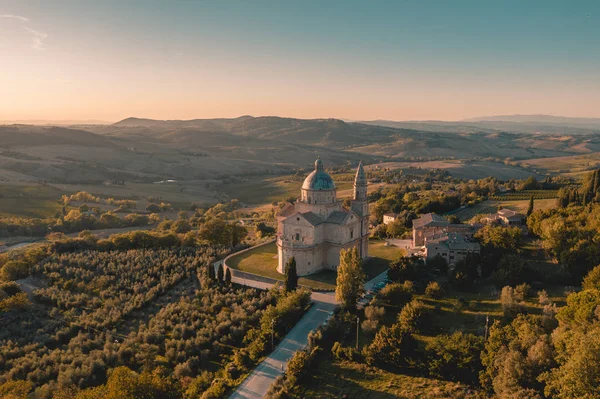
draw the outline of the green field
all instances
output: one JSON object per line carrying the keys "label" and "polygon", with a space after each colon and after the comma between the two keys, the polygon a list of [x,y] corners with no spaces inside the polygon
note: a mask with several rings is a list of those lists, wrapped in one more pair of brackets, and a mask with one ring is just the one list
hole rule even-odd
{"label": "green field", "polygon": [[36,185],[0,184],[0,217],[25,217],[40,218],[52,216],[63,208],[59,201],[63,192],[53,187],[42,185]]}
{"label": "green field", "polygon": [[[267,245],[250,250],[237,256],[233,256],[227,263],[229,267],[243,271],[274,279],[279,281],[283,281],[283,275],[276,270],[278,264],[277,253],[277,247],[275,242]],[[335,290],[336,272],[326,270],[309,276],[299,278],[299,284],[318,290]]]}
{"label": "green field", "polygon": [[[250,178],[244,182],[227,184],[223,185],[220,189],[229,197],[238,199],[243,203],[249,205],[257,205],[269,203],[276,201],[282,201],[290,197],[299,197],[302,180],[292,180],[290,175],[285,176],[267,176]],[[331,174],[336,184],[338,191],[346,190],[352,187],[353,181],[340,181],[336,180],[337,175],[347,177],[346,175],[341,175]]]}
{"label": "green field", "polygon": [[414,399],[420,398],[435,399],[457,398],[468,399],[476,399],[488,397],[464,384],[435,379],[392,373],[382,369],[355,362],[344,361],[334,362],[328,358],[322,360],[304,381],[298,391],[293,394],[294,399],[306,398],[323,399],[357,398],[378,399],[391,399],[395,398]]}
{"label": "green field", "polygon": [[533,159],[521,161],[523,165],[533,168],[536,168],[545,173],[553,173],[576,177],[580,177],[585,173],[600,166],[600,153],[596,152],[587,154],[558,157]]}
{"label": "green field", "polygon": [[369,245],[369,256],[371,257],[366,263],[365,267],[366,279],[368,280],[388,269],[390,263],[400,257],[405,255],[405,251],[403,249],[393,246],[386,246],[384,240],[370,240]]}
{"label": "green field", "polygon": [[[466,208],[455,213],[453,215],[457,216],[460,220],[464,222],[468,221],[478,214],[488,214],[497,212],[499,206],[525,214],[529,205],[529,199],[524,200],[504,201],[490,200],[484,201],[471,207]],[[541,199],[537,200],[534,200],[534,210],[544,209],[543,210],[555,208],[556,206],[556,199]]]}
{"label": "green field", "polygon": [[[283,281],[283,276],[276,270],[278,262],[277,257],[277,248],[275,242],[234,256],[228,260],[228,266],[232,268],[281,281]],[[386,247],[384,241],[371,241],[369,247],[371,259],[365,263],[365,274],[367,280],[371,279],[384,271],[388,268],[390,262],[403,254],[403,250],[392,246]],[[336,273],[333,271],[326,270],[309,276],[299,278],[299,284],[304,285],[317,290],[335,290]]]}

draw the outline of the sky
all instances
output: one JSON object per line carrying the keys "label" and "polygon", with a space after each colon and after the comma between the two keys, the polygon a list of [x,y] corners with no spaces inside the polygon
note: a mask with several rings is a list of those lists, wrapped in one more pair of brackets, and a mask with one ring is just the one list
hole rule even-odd
{"label": "sky", "polygon": [[477,116],[519,114],[545,114],[579,117],[600,117],[600,1],[508,0],[321,1],[139,0],[72,0],[0,0],[0,120],[98,120],[114,122],[130,116],[158,119],[180,119],[272,115],[302,118],[341,118],[355,120],[458,120]]}

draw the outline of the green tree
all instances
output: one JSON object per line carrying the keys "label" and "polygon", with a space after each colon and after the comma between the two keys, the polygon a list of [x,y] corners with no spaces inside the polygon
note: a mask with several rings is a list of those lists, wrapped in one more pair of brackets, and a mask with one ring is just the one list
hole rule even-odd
{"label": "green tree", "polygon": [[583,289],[588,290],[593,289],[600,290],[600,265],[594,267],[585,277],[583,280],[582,287]]}
{"label": "green tree", "polygon": [[357,248],[355,247],[340,252],[340,263],[337,276],[336,285],[336,300],[341,304],[343,308],[351,309],[355,308],[358,300],[364,291],[364,275]]}
{"label": "green tree", "polygon": [[285,266],[284,275],[284,286],[286,291],[288,292],[296,290],[298,283],[298,278],[296,266],[296,262],[294,256],[288,260]]}
{"label": "green tree", "polygon": [[30,271],[29,265],[26,262],[18,260],[12,260],[5,263],[0,270],[0,279],[7,281],[12,281],[25,278],[29,275]]}
{"label": "green tree", "polygon": [[225,274],[225,281],[227,285],[231,285],[232,281],[232,277],[231,272],[229,268],[227,268]]}
{"label": "green tree", "polygon": [[401,311],[398,316],[398,321],[404,330],[411,333],[416,333],[420,332],[422,328],[425,324],[425,317],[427,314],[427,309],[423,303],[415,299],[414,299],[403,307]]}
{"label": "green tree", "polygon": [[498,286],[506,284],[515,285],[522,282],[522,277],[525,266],[525,262],[518,253],[504,253],[501,257],[498,263],[498,270],[492,275]]}
{"label": "green tree", "polygon": [[219,263],[217,273],[217,281],[220,283],[222,283],[224,278],[224,269],[222,263]]}
{"label": "green tree", "polygon": [[0,385],[0,397],[7,399],[26,399],[28,394],[32,390],[33,386],[32,382],[19,380],[17,381],[9,380]]}
{"label": "green tree", "polygon": [[456,380],[468,383],[473,383],[477,381],[478,373],[481,368],[480,354],[483,348],[483,338],[475,335],[458,332],[451,335],[443,335],[437,336],[427,344],[426,348],[429,370],[432,375],[436,377],[448,379],[456,382]]}
{"label": "green tree", "polygon": [[529,204],[526,215],[528,217],[533,213],[534,207],[534,199],[533,194],[530,198]]}
{"label": "green tree", "polygon": [[414,353],[415,341],[411,334],[402,328],[399,323],[395,323],[391,327],[383,326],[377,333],[371,344],[366,348],[366,359],[368,364],[373,364],[386,365],[394,367],[401,367],[407,364],[407,359]]}
{"label": "green tree", "polygon": [[166,376],[163,370],[158,369],[152,372],[145,371],[139,374],[126,367],[122,366],[111,370],[106,384],[93,388],[82,391],[77,394],[76,399],[136,399],[140,398],[149,399],[178,399],[182,397],[180,385],[173,378]]}
{"label": "green tree", "polygon": [[210,281],[214,281],[216,278],[214,265],[213,264],[209,264],[207,270],[207,274]]}
{"label": "green tree", "polygon": [[247,234],[247,229],[243,226],[236,223],[232,223],[227,225],[225,231],[226,229],[226,235],[230,245],[233,247],[237,246],[244,239]]}

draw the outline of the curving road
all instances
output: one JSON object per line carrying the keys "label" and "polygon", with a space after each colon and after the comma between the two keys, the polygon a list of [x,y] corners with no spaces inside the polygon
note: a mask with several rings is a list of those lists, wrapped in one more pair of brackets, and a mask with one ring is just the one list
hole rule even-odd
{"label": "curving road", "polygon": [[[266,394],[273,383],[286,369],[287,363],[296,351],[306,348],[309,333],[327,321],[330,314],[337,306],[334,293],[323,293],[313,292],[311,296],[313,303],[312,307],[286,336],[269,356],[255,368],[249,376],[238,386],[228,399],[262,399]],[[261,289],[270,289],[271,284],[233,277],[232,282]],[[387,274],[387,270],[365,284],[365,291],[370,290],[376,284],[384,280]]]}

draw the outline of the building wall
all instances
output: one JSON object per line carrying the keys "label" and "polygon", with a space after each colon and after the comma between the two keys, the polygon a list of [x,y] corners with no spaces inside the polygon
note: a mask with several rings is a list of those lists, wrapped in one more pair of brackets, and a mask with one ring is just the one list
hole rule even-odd
{"label": "building wall", "polygon": [[[314,226],[298,214],[284,218],[278,219],[278,236],[281,240],[278,244],[278,272],[283,273],[285,265],[291,257],[295,257],[298,275],[305,275],[317,272],[325,268],[335,270],[339,264],[340,250],[344,248],[357,247],[363,258],[368,257],[368,203],[360,201],[353,201],[352,209],[365,216],[361,217],[351,214],[348,224],[340,225],[329,223],[324,223]],[[325,220],[333,211],[339,211],[343,209],[341,202],[336,200],[336,190],[317,191],[309,190],[301,190],[301,199],[295,205],[293,210],[299,213],[312,212]]]}
{"label": "building wall", "polygon": [[384,215],[383,218],[383,224],[387,225],[395,222],[397,217],[389,215]]}
{"label": "building wall", "polygon": [[426,259],[430,260],[434,258],[438,255],[444,258],[449,265],[455,264],[466,257],[468,253],[473,253],[477,254],[481,251],[479,249],[463,250],[465,249],[458,250],[447,247],[449,246],[445,243],[432,243],[426,245]]}

